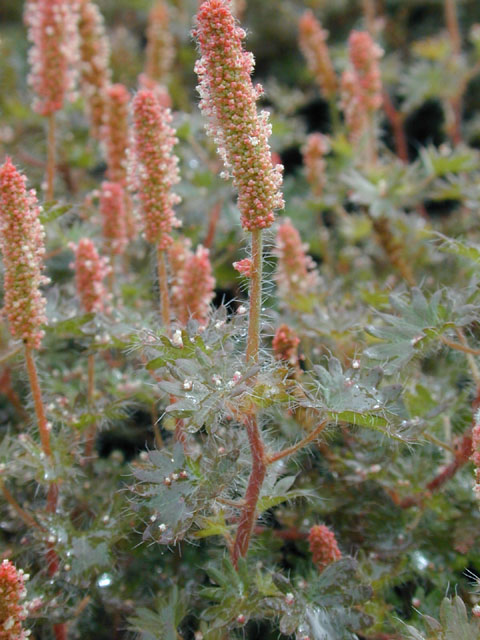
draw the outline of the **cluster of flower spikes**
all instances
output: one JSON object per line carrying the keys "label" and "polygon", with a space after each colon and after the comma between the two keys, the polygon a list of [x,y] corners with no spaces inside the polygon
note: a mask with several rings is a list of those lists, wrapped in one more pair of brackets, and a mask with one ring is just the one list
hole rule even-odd
{"label": "cluster of flower spikes", "polygon": [[275,333],[272,344],[275,359],[289,362],[292,366],[296,367],[299,361],[298,346],[300,343],[300,339],[294,330],[286,324],[282,324],[278,328]]}
{"label": "cluster of flower spikes", "polygon": [[326,525],[316,525],[310,528],[308,537],[309,543],[309,548],[313,558],[314,563],[321,572],[330,564],[340,559],[342,555],[337,543],[334,533]]}
{"label": "cluster of flower spikes", "polygon": [[477,498],[480,502],[480,409],[476,413],[474,420],[474,425],[472,435],[472,454],[471,459],[474,464],[475,482],[474,491]]}
{"label": "cluster of flower spikes", "polygon": [[148,242],[157,245],[158,249],[166,250],[172,241],[171,234],[173,227],[177,227],[181,224],[175,217],[173,207],[181,200],[172,190],[172,186],[179,182],[178,158],[173,152],[173,148],[177,141],[174,130],[170,126],[172,119],[171,111],[162,105],[154,91],[142,90],[137,93],[133,102],[133,117],[134,127],[131,163],[130,188],[137,193],[143,215],[145,235]]}
{"label": "cluster of flower spikes", "polygon": [[28,574],[24,574],[23,570],[18,570],[8,559],[4,559],[0,564],[0,640],[26,640],[31,633],[23,629],[23,622],[26,618],[27,614],[27,608],[20,603],[25,597],[27,592],[25,586],[25,582],[28,578]]}
{"label": "cluster of flower spikes", "polygon": [[71,96],[75,86],[78,55],[78,0],[28,0],[25,7],[24,19],[28,29],[28,37],[32,44],[29,53],[29,58],[31,69],[29,76],[29,82],[36,95],[34,103],[34,110],[44,116],[49,116],[63,107],[65,98]]}
{"label": "cluster of flower spikes", "polygon": [[359,140],[366,130],[373,115],[382,106],[382,87],[379,60],[383,56],[383,51],[373,40],[368,32],[352,31],[349,38],[349,54],[351,67],[344,71],[341,81],[341,103],[350,137],[353,142]]}
{"label": "cluster of flower spikes", "polygon": [[308,136],[302,149],[303,159],[306,171],[306,177],[313,191],[316,196],[321,196],[325,185],[326,177],[325,173],[326,169],[325,155],[330,151],[330,143],[328,137],[320,133],[313,133]]}
{"label": "cluster of flower spikes", "polygon": [[189,319],[196,319],[202,327],[207,323],[210,304],[214,296],[215,280],[212,274],[212,269],[209,257],[209,251],[200,244],[194,253],[190,250],[191,242],[187,239],[181,239],[173,242],[168,251],[169,262],[172,274],[171,291],[171,300],[176,319],[181,324],[185,326]]}
{"label": "cluster of flower spikes", "polygon": [[129,147],[129,106],[130,96],[126,87],[121,84],[112,84],[107,91],[107,100],[104,125],[102,135],[107,163],[107,175],[110,181],[118,183],[125,187],[127,179],[127,151]]}
{"label": "cluster of flower spikes", "polygon": [[276,235],[275,245],[273,253],[278,259],[275,275],[275,280],[277,284],[280,296],[283,300],[294,299],[301,295],[305,295],[317,287],[319,278],[315,263],[307,253],[308,245],[302,242],[298,231],[287,217],[279,226]]}
{"label": "cluster of flower spikes", "polygon": [[80,75],[80,88],[86,102],[93,137],[100,139],[105,116],[107,101],[107,90],[110,85],[111,75],[109,64],[109,55],[110,51],[109,44],[105,31],[103,16],[96,5],[90,0],[80,0],[78,29],[79,33]]}
{"label": "cluster of flower spikes", "polygon": [[231,171],[238,194],[238,205],[241,213],[243,229],[250,231],[270,227],[274,220],[274,210],[283,208],[284,204],[281,190],[283,165],[273,166],[268,139],[271,133],[267,112],[257,113],[256,101],[261,93],[261,87],[254,87],[251,78],[254,63],[252,55],[244,50],[242,44],[245,32],[237,26],[227,0],[206,0],[201,6],[197,15],[197,27],[194,34],[198,40],[202,56],[194,66],[199,79],[200,107],[209,121],[207,131],[214,139],[227,170]]}
{"label": "cluster of flower spikes", "polygon": [[154,82],[160,83],[164,83],[171,68],[174,55],[173,42],[173,38],[169,29],[169,13],[167,4],[162,0],[158,0],[150,11],[148,19],[145,75]]}
{"label": "cluster of flower spikes", "polygon": [[87,238],[81,238],[76,246],[72,242],[69,246],[75,254],[75,261],[72,266],[75,271],[75,278],[77,291],[82,305],[84,309],[87,313],[98,312],[109,312],[109,308],[106,304],[110,299],[110,294],[108,294],[103,282],[105,277],[110,274],[111,269],[106,258],[100,256],[91,240]]}
{"label": "cluster of flower spikes", "polygon": [[41,285],[46,284],[50,281],[42,274],[45,250],[44,243],[45,232],[39,218],[40,210],[34,190],[26,191],[26,177],[19,173],[8,157],[0,170],[0,247],[3,255],[4,269],[4,311],[8,318],[10,330],[14,338],[24,341],[30,347],[39,349],[44,333],[40,327],[47,321],[45,313],[46,301],[40,290]]}
{"label": "cluster of flower spikes", "polygon": [[300,48],[307,62],[309,68],[324,95],[328,99],[333,99],[337,91],[338,85],[337,77],[332,64],[327,44],[326,43],[329,32],[323,29],[321,25],[314,16],[312,11],[308,10],[302,16],[299,22],[299,40]]}
{"label": "cluster of flower spikes", "polygon": [[118,183],[104,181],[101,186],[100,199],[100,211],[102,222],[102,229],[107,251],[111,254],[122,254],[128,243],[126,214],[125,199],[125,193],[123,187]]}

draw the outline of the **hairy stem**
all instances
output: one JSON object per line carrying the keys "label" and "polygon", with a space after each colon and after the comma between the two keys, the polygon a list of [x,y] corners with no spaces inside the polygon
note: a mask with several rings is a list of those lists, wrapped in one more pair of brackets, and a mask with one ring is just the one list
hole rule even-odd
{"label": "hairy stem", "polygon": [[464,344],[450,340],[443,335],[439,338],[445,345],[455,350],[461,351],[461,352],[474,355],[480,355],[480,349],[475,349]]}
{"label": "hairy stem", "polygon": [[209,249],[213,244],[214,239],[217,225],[219,220],[223,204],[223,200],[219,200],[211,209],[209,215],[208,227],[206,236],[203,244],[205,248]]}
{"label": "hairy stem", "polygon": [[[95,370],[94,353],[88,355],[88,370],[87,377],[88,375],[87,392],[87,404],[90,411],[94,407],[94,380]],[[85,447],[85,456],[86,460],[91,459],[93,454],[96,430],[96,424],[94,423],[88,429]]]}
{"label": "hairy stem", "polygon": [[56,151],[55,147],[56,143],[55,138],[55,113],[51,113],[48,117],[48,129],[47,152],[47,188],[46,195],[47,201],[52,201],[54,197],[54,186],[56,163]]}
{"label": "hairy stem", "polygon": [[246,417],[245,424],[250,445],[252,460],[252,468],[244,500],[245,504],[240,517],[232,550],[232,560],[235,567],[237,567],[239,558],[246,556],[256,519],[257,504],[267,469],[267,465],[263,441],[259,430],[256,416],[252,415]]}
{"label": "hairy stem", "polygon": [[43,529],[30,514],[21,507],[13,496],[8,489],[0,477],[0,489],[3,495],[6,502],[10,505],[20,518],[27,526],[37,528]]}
{"label": "hairy stem", "polygon": [[157,267],[160,296],[162,320],[164,326],[168,330],[170,323],[170,306],[168,286],[168,280],[166,258],[166,253],[164,250],[157,248]]}
{"label": "hairy stem", "polygon": [[408,163],[408,148],[404,125],[404,117],[402,113],[396,109],[388,92],[384,90],[383,95],[383,100],[384,110],[392,128],[394,139],[396,152],[401,161],[406,164]]}
{"label": "hairy stem", "polygon": [[48,458],[52,458],[52,453],[50,443],[50,436],[45,412],[39,383],[37,371],[31,346],[25,345],[25,353],[28,376],[33,397],[36,417],[39,430],[40,438],[43,451]]}
{"label": "hairy stem", "polygon": [[377,235],[383,248],[391,263],[399,272],[408,285],[412,287],[416,286],[416,282],[410,266],[404,258],[404,247],[394,236],[390,226],[389,221],[385,216],[378,218],[372,218],[373,228]]}
{"label": "hairy stem", "polygon": [[[50,443],[50,436],[45,412],[35,363],[32,348],[26,344],[25,349],[26,365],[33,397],[35,410],[40,436],[43,451],[48,458],[52,459],[52,453]],[[54,576],[57,572],[59,567],[59,562],[57,554],[52,543],[47,543],[47,551],[46,555],[48,572],[50,576]],[[56,483],[51,483],[48,490],[47,499],[47,512],[54,514],[56,510],[58,498],[58,487]],[[53,625],[56,640],[66,640],[67,636],[67,627],[65,623],[61,623]]]}
{"label": "hairy stem", "polygon": [[451,42],[453,51],[455,55],[459,55],[461,52],[461,36],[459,26],[457,13],[456,0],[445,0],[444,11],[445,9],[445,19]]}
{"label": "hairy stem", "polygon": [[375,9],[374,0],[362,0],[363,10],[366,26],[369,33],[373,36],[375,32]]}
{"label": "hairy stem", "polygon": [[277,453],[268,455],[266,460],[267,464],[270,464],[286,457],[295,453],[315,440],[317,436],[321,433],[327,424],[329,420],[324,420],[307,436],[294,445],[291,446]]}
{"label": "hairy stem", "polygon": [[262,299],[262,249],[263,243],[262,232],[259,228],[252,232],[251,243],[251,254],[252,264],[250,286],[250,302],[249,319],[248,338],[246,354],[246,358],[247,362],[256,363],[258,360],[258,356],[260,340],[260,323]]}

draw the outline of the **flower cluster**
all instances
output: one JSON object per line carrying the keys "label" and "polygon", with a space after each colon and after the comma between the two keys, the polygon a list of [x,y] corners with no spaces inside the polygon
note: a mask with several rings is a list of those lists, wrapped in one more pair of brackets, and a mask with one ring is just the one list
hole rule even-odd
{"label": "flower cluster", "polygon": [[130,96],[126,87],[121,84],[115,84],[110,86],[107,92],[107,101],[105,117],[105,124],[102,137],[104,143],[107,162],[107,174],[110,181],[125,185],[127,176],[127,152],[129,144],[129,126],[128,121]]}
{"label": "flower cluster", "polygon": [[251,258],[246,258],[239,261],[234,262],[233,265],[234,269],[242,275],[247,278],[251,278],[252,272],[252,262]]}
{"label": "flower cluster", "polygon": [[197,320],[202,326],[207,323],[209,307],[214,296],[215,280],[212,274],[212,269],[209,257],[209,251],[200,244],[195,252],[191,252],[189,242],[176,241],[169,250],[169,256],[172,273],[172,284],[171,288],[172,298],[172,305],[178,322],[185,326],[190,318]]}
{"label": "flower cluster", "polygon": [[48,278],[42,275],[44,252],[44,230],[39,218],[40,211],[34,190],[26,191],[26,178],[19,173],[9,158],[0,169],[0,246],[2,251],[5,271],[4,282],[5,295],[4,300],[4,309],[8,319],[11,333],[17,339],[21,339],[30,347],[39,348],[44,333],[40,328],[46,321],[45,311],[46,301],[40,290],[40,285],[48,283]]}
{"label": "flower cluster", "polygon": [[305,144],[302,149],[303,159],[306,171],[307,180],[316,196],[321,196],[325,185],[326,175],[325,177],[326,163],[324,157],[330,150],[330,143],[328,138],[324,135],[320,133],[313,133],[308,136]]}
{"label": "flower cluster", "polygon": [[382,89],[380,69],[378,61],[383,56],[383,50],[375,43],[367,32],[352,31],[349,40],[349,51],[351,67],[345,70],[341,79],[341,105],[344,111],[346,123],[352,142],[358,141],[363,135],[367,129],[374,113],[382,104]]}
{"label": "flower cluster", "polygon": [[26,619],[27,612],[26,607],[20,603],[25,597],[27,592],[25,587],[25,583],[28,578],[28,574],[24,574],[23,570],[17,570],[13,563],[5,558],[0,564],[0,640],[24,640],[30,635],[30,631],[24,631],[22,623]]}
{"label": "flower cluster", "polygon": [[149,13],[147,32],[146,60],[145,73],[148,78],[158,83],[164,83],[167,76],[170,70],[174,54],[173,45],[173,39],[169,29],[169,14],[167,4],[162,0],[158,0]]}
{"label": "flower cluster", "polygon": [[328,37],[328,31],[324,30],[313,14],[309,9],[302,16],[299,22],[299,40],[300,48],[307,61],[308,66],[320,88],[327,99],[331,99],[335,96],[338,86],[337,77],[332,64],[326,41]]}
{"label": "flower cluster", "polygon": [[102,222],[103,235],[108,252],[112,254],[121,254],[124,250],[128,243],[126,214],[125,199],[125,192],[123,186],[117,183],[106,181],[102,183],[100,197],[100,211]]}
{"label": "flower cluster", "polygon": [[274,210],[283,208],[284,204],[280,189],[282,182],[282,165],[273,166],[268,139],[271,133],[267,112],[257,113],[256,101],[262,92],[261,87],[253,87],[251,77],[254,63],[252,55],[244,50],[242,44],[245,32],[237,26],[228,4],[225,0],[206,0],[200,8],[197,17],[197,28],[194,34],[198,39],[202,55],[195,67],[199,80],[200,107],[211,123],[206,130],[214,139],[227,169],[231,170],[238,193],[238,202],[244,229],[251,231],[271,226],[274,220]]}
{"label": "flower cluster", "polygon": [[308,539],[310,551],[312,554],[314,563],[321,572],[330,564],[340,559],[342,555],[337,543],[334,533],[326,525],[316,525],[310,528]]}
{"label": "flower cluster", "polygon": [[100,139],[105,115],[107,97],[107,90],[110,84],[109,52],[110,53],[108,40],[105,31],[103,17],[98,8],[91,0],[80,0],[79,19],[78,25],[80,40],[80,88],[85,99],[91,125],[91,132],[94,138]]}
{"label": "flower cluster", "polygon": [[382,104],[382,86],[379,61],[383,55],[383,51],[373,40],[368,32],[352,31],[349,38],[349,53],[351,62],[357,78],[359,97],[362,101],[367,111],[373,112],[380,108]]}
{"label": "flower cluster", "polygon": [[92,241],[87,238],[82,238],[75,247],[73,243],[69,245],[72,250],[75,254],[75,261],[74,265],[77,291],[84,309],[87,313],[96,312],[108,312],[109,310],[106,303],[110,298],[103,283],[104,279],[111,271],[106,258],[100,257]]}
{"label": "flower cluster", "polygon": [[172,186],[179,182],[178,159],[172,150],[177,141],[174,130],[170,126],[172,119],[170,110],[162,106],[155,93],[148,90],[140,90],[133,101],[134,139],[132,153],[132,163],[131,188],[137,191],[144,219],[145,235],[148,242],[157,245],[160,250],[166,249],[172,243],[171,230],[181,224],[175,217],[173,208],[181,199],[172,192]]}
{"label": "flower cluster", "polygon": [[42,115],[47,116],[61,109],[65,99],[74,90],[76,75],[76,65],[78,58],[78,7],[77,0],[28,0],[25,10],[25,22],[28,27],[28,37],[32,44],[29,53],[31,72],[29,76],[29,82],[36,95],[34,110]]}
{"label": "flower cluster", "polygon": [[278,228],[275,243],[274,254],[278,259],[275,278],[279,291],[280,297],[286,300],[293,300],[300,295],[305,295],[312,291],[318,285],[318,274],[314,261],[307,254],[308,245],[302,242],[298,231],[287,218]]}
{"label": "flower cluster", "polygon": [[480,500],[480,410],[476,412],[472,436],[472,453],[471,460],[473,461],[475,469],[475,482],[474,491],[478,500]]}
{"label": "flower cluster", "polygon": [[275,357],[278,360],[283,360],[288,362],[293,366],[297,366],[299,361],[298,350],[298,346],[300,343],[300,339],[294,330],[286,324],[282,324],[276,331],[273,340],[272,345]]}

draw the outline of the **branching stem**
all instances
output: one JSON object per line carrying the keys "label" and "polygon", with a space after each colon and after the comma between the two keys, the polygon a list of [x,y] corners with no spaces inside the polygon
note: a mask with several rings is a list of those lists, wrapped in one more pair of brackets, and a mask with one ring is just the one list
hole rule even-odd
{"label": "branching stem", "polygon": [[329,420],[324,420],[314,429],[312,430],[310,434],[301,440],[297,443],[277,453],[268,455],[266,460],[267,464],[271,464],[286,457],[295,453],[315,440],[317,436],[321,433],[327,424]]}

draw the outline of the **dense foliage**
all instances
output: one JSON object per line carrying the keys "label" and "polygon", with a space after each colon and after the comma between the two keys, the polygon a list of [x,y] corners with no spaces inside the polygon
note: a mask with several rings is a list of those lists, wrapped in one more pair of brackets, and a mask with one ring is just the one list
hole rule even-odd
{"label": "dense foliage", "polygon": [[[58,70],[43,75],[42,49],[34,38],[44,0],[0,5],[0,221],[4,317],[0,330],[0,638],[75,639],[216,640],[288,638],[298,640],[477,640],[480,636],[480,370],[480,9],[476,0],[245,0],[169,0],[51,0],[74,14],[63,33],[52,32]],[[254,83],[262,82],[264,93],[248,84],[253,62],[245,50],[255,53]],[[38,195],[25,193],[21,172]],[[233,10],[247,37],[228,19]],[[77,89],[69,99],[75,69]]]}

